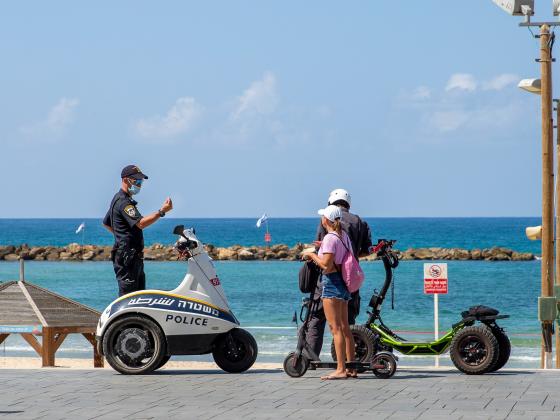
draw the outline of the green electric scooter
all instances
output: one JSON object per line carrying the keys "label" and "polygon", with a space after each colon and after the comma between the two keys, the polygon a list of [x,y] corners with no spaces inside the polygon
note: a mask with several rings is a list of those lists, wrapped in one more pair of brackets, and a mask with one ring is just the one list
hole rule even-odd
{"label": "green electric scooter", "polygon": [[[400,337],[384,324],[381,317],[381,308],[387,292],[393,279],[393,271],[398,265],[399,261],[392,248],[396,241],[381,239],[373,250],[383,262],[386,274],[384,285],[379,293],[375,290],[369,302],[368,321],[363,325],[352,325],[351,328],[356,345],[356,354],[361,356],[359,362],[368,362],[376,353],[396,350],[404,355],[440,355],[449,350],[452,362],[462,372],[473,375],[494,372],[502,368],[508,361],[511,350],[511,345],[509,339],[503,329],[497,324],[497,320],[509,318],[509,315],[500,315],[498,310],[484,306],[475,306],[466,311],[462,312],[462,319],[453,325],[450,331],[434,342],[410,342]],[[332,356],[336,361],[336,353],[331,345]]]}

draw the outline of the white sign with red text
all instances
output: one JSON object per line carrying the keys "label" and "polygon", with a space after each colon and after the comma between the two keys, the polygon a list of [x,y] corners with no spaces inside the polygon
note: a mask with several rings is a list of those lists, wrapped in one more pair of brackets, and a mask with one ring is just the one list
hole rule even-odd
{"label": "white sign with red text", "polygon": [[[434,337],[437,342],[439,335],[439,309],[438,298],[439,294],[448,294],[448,280],[447,263],[424,263],[424,294],[432,294],[434,298]],[[435,356],[435,366],[439,367],[439,356]]]}
{"label": "white sign with red text", "polygon": [[448,294],[448,284],[447,263],[424,263],[424,294]]}

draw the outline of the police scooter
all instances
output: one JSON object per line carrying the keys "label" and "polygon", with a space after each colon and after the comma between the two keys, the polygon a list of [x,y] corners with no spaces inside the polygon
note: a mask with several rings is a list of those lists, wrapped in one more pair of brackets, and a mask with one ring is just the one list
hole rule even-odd
{"label": "police scooter", "polygon": [[137,291],[120,297],[114,301],[101,313],[96,332],[98,349],[114,369],[123,374],[145,374],[161,367],[168,361],[171,355],[196,355],[212,353],[215,362],[223,370],[232,373],[244,372],[254,364],[258,353],[257,343],[250,333],[239,328],[239,322],[232,313],[211,259],[196,236],[194,229],[186,229],[180,224],[174,228],[173,233],[180,236],[175,246],[181,258],[188,261],[188,272],[179,286],[172,291],[150,290]]}

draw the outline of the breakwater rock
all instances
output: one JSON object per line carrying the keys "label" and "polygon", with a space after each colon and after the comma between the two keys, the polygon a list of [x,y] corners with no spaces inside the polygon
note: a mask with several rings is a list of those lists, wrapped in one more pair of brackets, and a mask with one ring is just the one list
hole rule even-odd
{"label": "breakwater rock", "polygon": [[[111,246],[83,245],[73,243],[63,247],[46,246],[40,247],[31,247],[24,244],[17,246],[12,245],[0,246],[0,260],[9,261],[15,261],[20,259],[43,261],[110,261]],[[401,260],[458,260],[511,261],[528,261],[536,259],[535,255],[531,253],[516,252],[505,248],[495,247],[487,249],[475,249],[471,250],[456,248],[424,248],[408,249],[404,251],[395,251]],[[309,244],[298,244],[292,247],[279,244],[268,248],[260,246],[245,246],[236,245],[224,248],[209,244],[204,247],[214,260],[280,260],[295,261],[300,259],[303,250],[313,246]],[[154,244],[145,248],[144,253],[145,260],[162,261],[170,261],[177,260],[177,253],[172,246],[167,246],[160,244]],[[376,255],[372,254],[362,260],[376,260]]]}

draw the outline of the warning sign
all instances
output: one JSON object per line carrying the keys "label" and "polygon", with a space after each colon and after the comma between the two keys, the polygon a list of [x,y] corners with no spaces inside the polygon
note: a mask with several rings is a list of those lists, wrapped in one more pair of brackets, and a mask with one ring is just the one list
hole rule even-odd
{"label": "warning sign", "polygon": [[440,263],[436,264],[430,263],[424,263],[424,294],[448,294],[448,286],[447,263]]}

